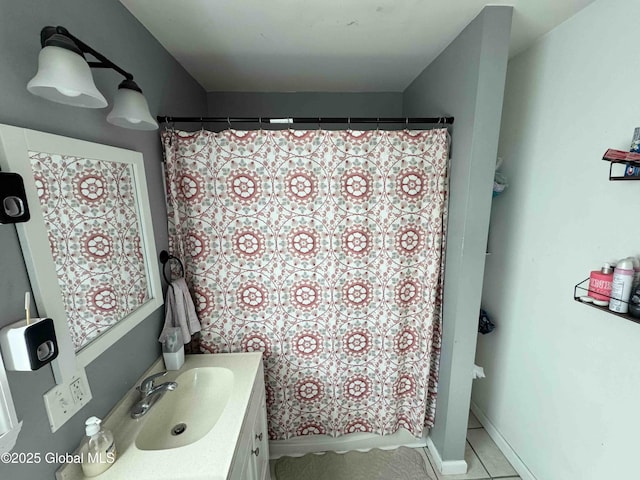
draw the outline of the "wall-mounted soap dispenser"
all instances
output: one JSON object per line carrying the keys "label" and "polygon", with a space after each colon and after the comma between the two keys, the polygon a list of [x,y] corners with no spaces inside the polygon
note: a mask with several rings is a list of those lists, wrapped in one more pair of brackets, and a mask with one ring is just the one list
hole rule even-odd
{"label": "wall-mounted soap dispenser", "polygon": [[30,216],[23,179],[19,174],[14,173],[0,172],[0,224],[6,224],[26,222],[30,219]]}
{"label": "wall-mounted soap dispenser", "polygon": [[58,347],[53,320],[49,318],[31,318],[30,313],[31,296],[29,292],[25,292],[25,319],[0,329],[0,347],[7,369],[14,371],[34,371],[51,362],[58,356]]}
{"label": "wall-mounted soap dispenser", "polygon": [[58,346],[55,333],[53,320],[49,318],[35,318],[30,321],[24,320],[15,323],[0,330],[0,345],[7,369],[14,371],[34,371],[49,363],[58,356]]}

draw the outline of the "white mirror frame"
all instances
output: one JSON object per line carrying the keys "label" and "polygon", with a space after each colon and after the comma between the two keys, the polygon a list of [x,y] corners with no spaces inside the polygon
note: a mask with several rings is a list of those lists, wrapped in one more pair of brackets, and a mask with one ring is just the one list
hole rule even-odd
{"label": "white mirror frame", "polygon": [[22,421],[18,421],[13,400],[11,394],[3,361],[0,355],[0,455],[11,451],[15,445],[23,423]]}
{"label": "white mirror frame", "polygon": [[[16,225],[39,315],[53,318],[59,349],[58,358],[51,363],[57,384],[68,383],[77,370],[84,368],[163,304],[160,279],[142,153],[12,126],[0,124],[0,166],[3,170],[20,174],[24,182],[31,219],[27,222]],[[127,163],[133,167],[138,210],[142,240],[141,244],[149,288],[149,300],[101,334],[76,353],[71,336],[53,257],[50,250],[47,230],[42,212],[29,156],[29,151],[66,155],[109,162]],[[16,298],[15,302],[22,302],[22,298]]]}

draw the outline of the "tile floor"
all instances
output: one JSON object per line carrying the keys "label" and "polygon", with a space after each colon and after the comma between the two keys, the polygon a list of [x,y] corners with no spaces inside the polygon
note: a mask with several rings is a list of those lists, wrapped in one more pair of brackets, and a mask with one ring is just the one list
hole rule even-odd
{"label": "tile floor", "polygon": [[[460,475],[441,475],[436,469],[430,454],[426,448],[420,450],[425,459],[427,470],[433,480],[520,480],[519,476],[473,414],[469,412],[469,417],[465,455],[468,466],[467,474]],[[272,480],[277,480],[274,473],[275,460],[270,462]]]}
{"label": "tile floor", "polygon": [[469,417],[465,455],[465,459],[468,465],[468,473],[461,475],[443,475],[435,470],[435,465],[426,447],[424,450],[428,459],[427,470],[434,480],[521,480],[517,473],[473,414],[469,412]]}

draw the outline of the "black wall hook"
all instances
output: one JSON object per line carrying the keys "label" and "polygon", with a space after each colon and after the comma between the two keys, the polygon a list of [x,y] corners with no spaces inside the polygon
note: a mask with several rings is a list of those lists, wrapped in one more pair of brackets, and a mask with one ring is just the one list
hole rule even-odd
{"label": "black wall hook", "polygon": [[166,266],[169,264],[170,260],[175,260],[180,267],[181,272],[181,276],[184,277],[185,272],[183,263],[179,258],[172,255],[166,250],[162,250],[159,255],[159,259],[163,266],[162,273],[164,279],[169,286],[171,282],[166,273]]}

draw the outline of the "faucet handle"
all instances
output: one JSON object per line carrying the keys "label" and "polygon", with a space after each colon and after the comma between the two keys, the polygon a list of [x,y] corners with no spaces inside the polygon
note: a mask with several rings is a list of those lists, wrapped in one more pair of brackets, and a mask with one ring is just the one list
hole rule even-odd
{"label": "faucet handle", "polygon": [[151,375],[143,380],[137,388],[142,394],[146,394],[153,389],[154,385],[154,380],[160,377],[164,376],[169,372],[163,371],[156,374]]}

